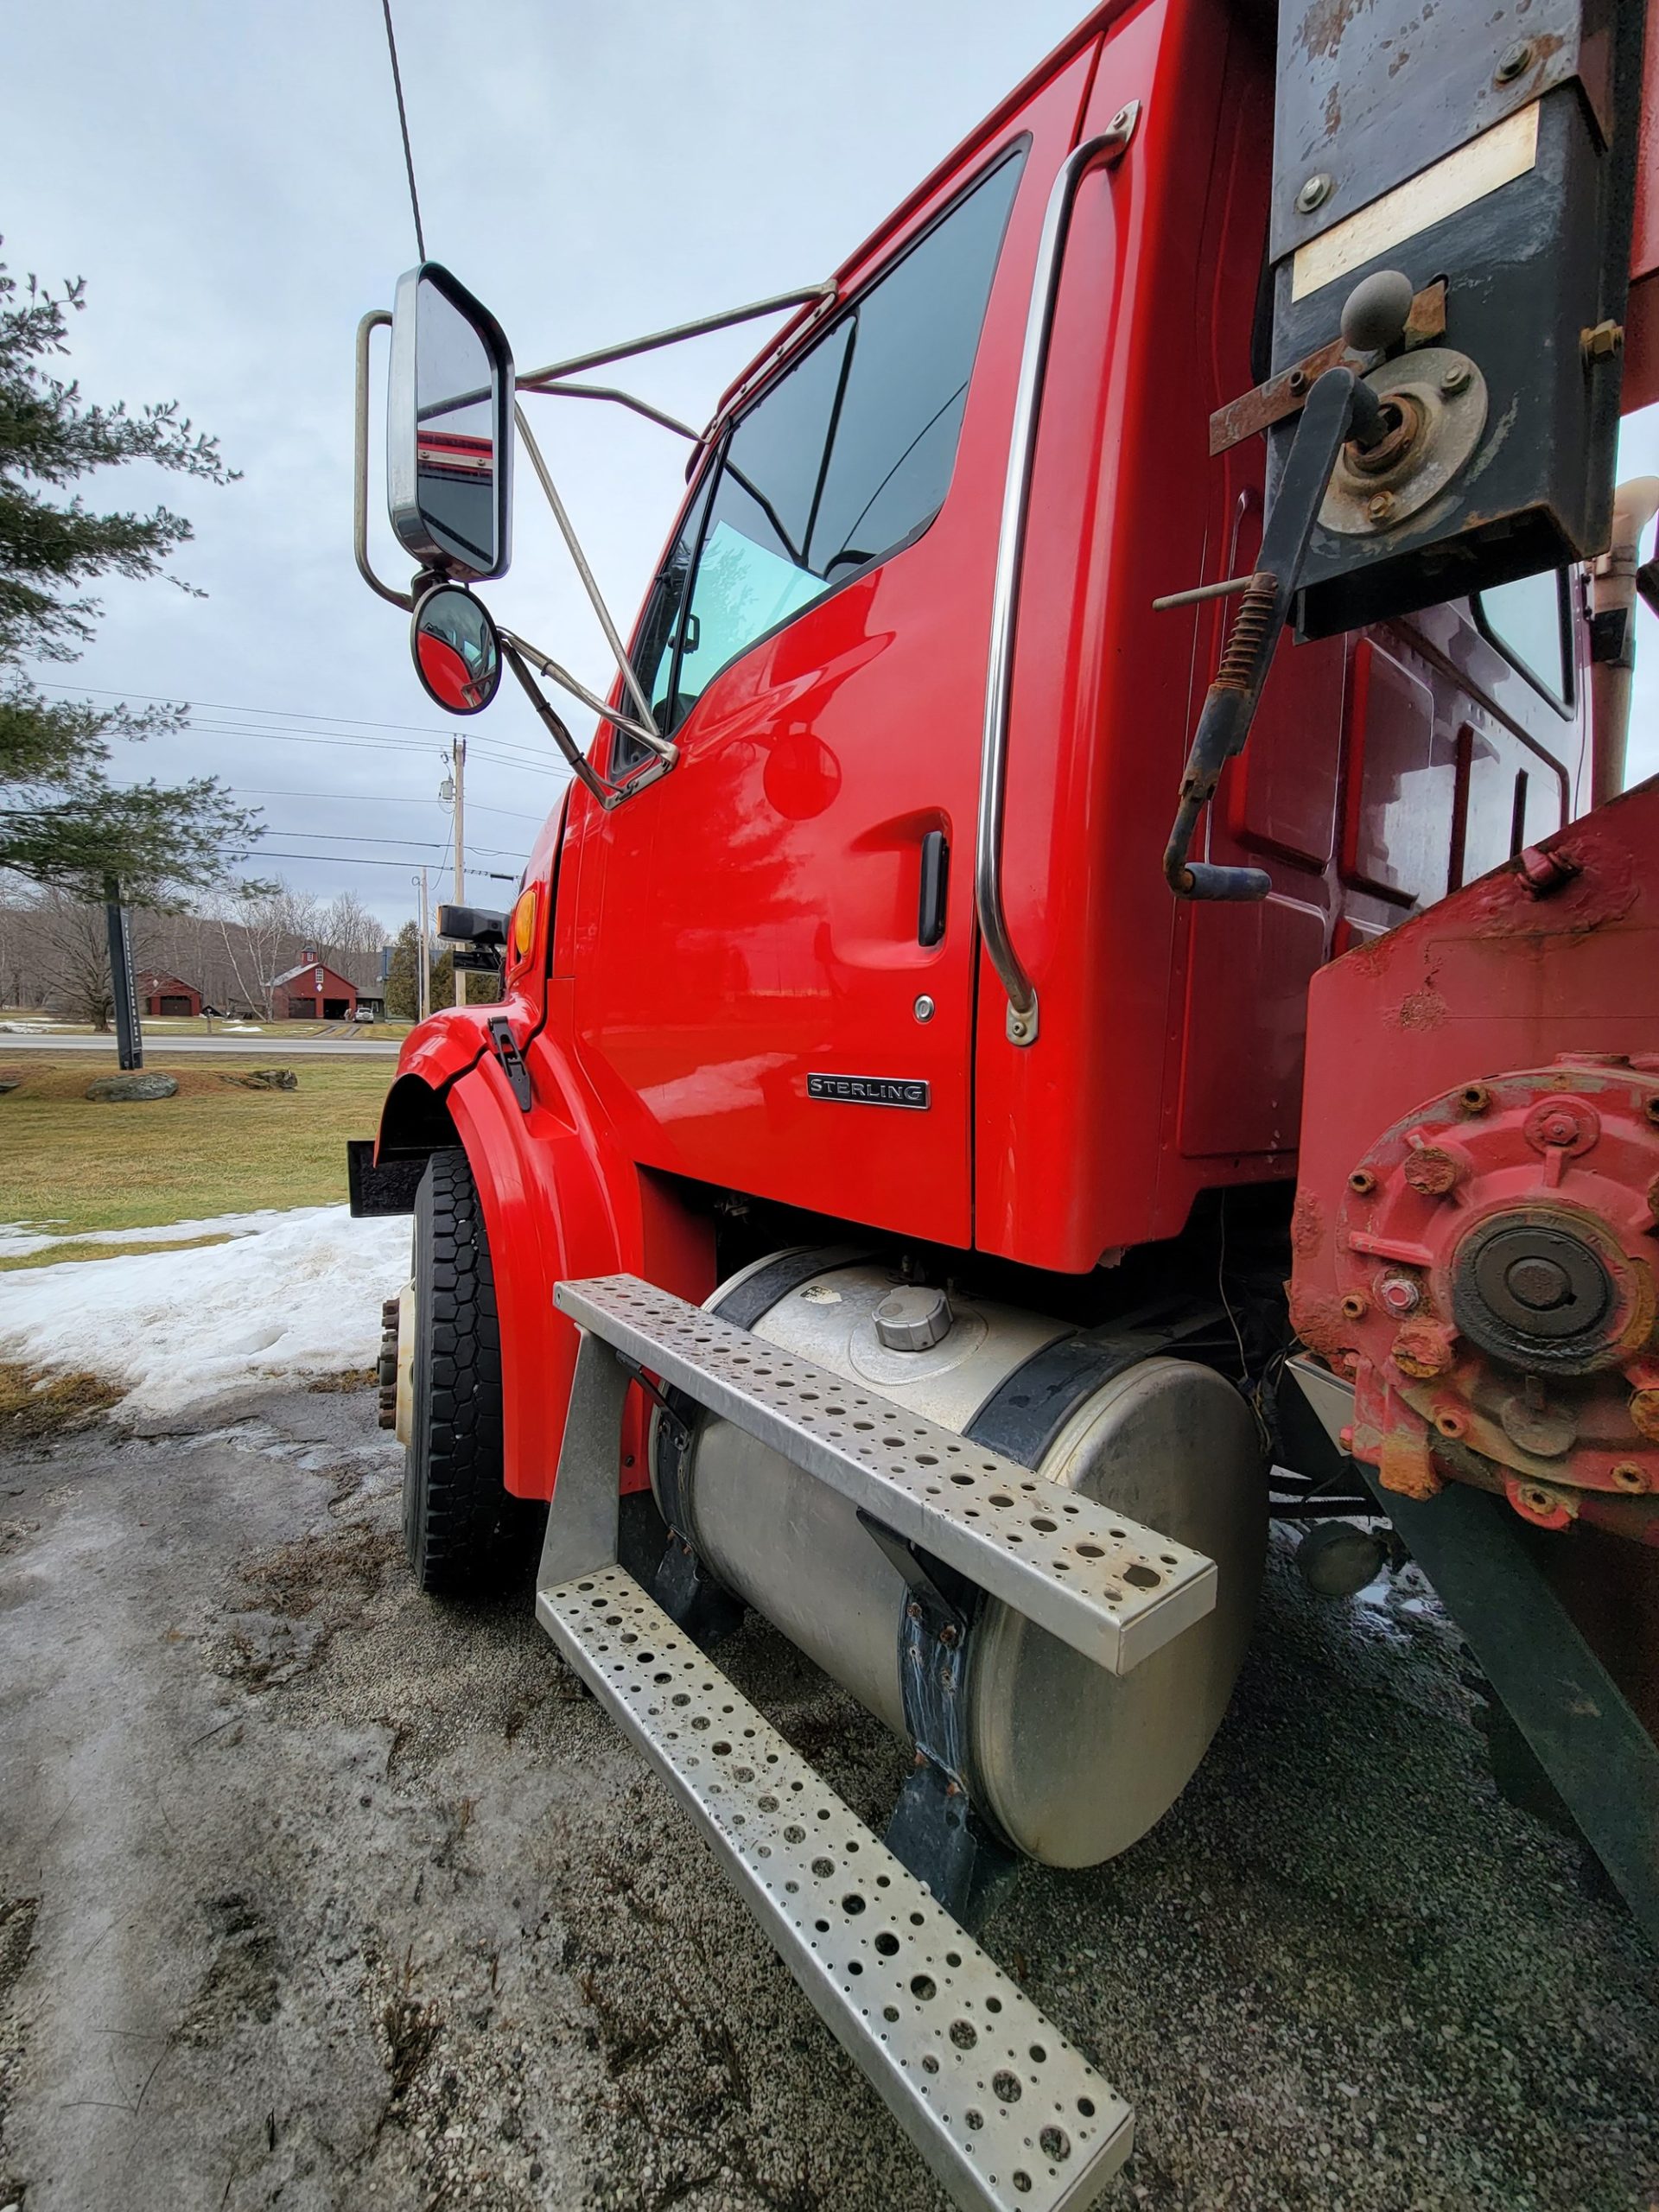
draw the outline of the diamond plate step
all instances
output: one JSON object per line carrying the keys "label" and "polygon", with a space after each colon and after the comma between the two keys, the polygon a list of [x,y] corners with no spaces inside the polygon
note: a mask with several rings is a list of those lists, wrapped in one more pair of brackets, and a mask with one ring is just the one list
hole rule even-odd
{"label": "diamond plate step", "polygon": [[583,1329],[772,1447],[1110,1672],[1126,1672],[1213,1609],[1217,1582],[1213,1561],[1130,1519],[1033,1475],[1027,1469],[630,1275],[558,1284],[556,1304]]}
{"label": "diamond plate step", "polygon": [[537,1617],[576,1671],[681,1800],[811,2003],[887,2104],[937,2177],[964,2212],[1077,2212],[1093,2202],[1130,2152],[1134,2120],[1129,2107],[989,1959],[626,1573],[613,1566],[537,1593]]}

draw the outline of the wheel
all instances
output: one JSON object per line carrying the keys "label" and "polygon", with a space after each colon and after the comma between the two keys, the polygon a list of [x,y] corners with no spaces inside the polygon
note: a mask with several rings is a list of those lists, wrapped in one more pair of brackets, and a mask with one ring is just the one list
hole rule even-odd
{"label": "wheel", "polygon": [[414,1214],[412,1327],[412,1417],[405,1452],[403,1518],[406,1551],[420,1588],[433,1596],[475,1597],[496,1592],[522,1570],[540,1510],[510,1496],[504,1488],[501,1362],[491,1259],[478,1191],[463,1150],[435,1152],[418,1187]]}

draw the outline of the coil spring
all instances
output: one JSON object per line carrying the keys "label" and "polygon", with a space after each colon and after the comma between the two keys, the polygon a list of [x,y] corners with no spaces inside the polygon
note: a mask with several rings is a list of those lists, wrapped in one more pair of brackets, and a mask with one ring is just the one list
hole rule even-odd
{"label": "coil spring", "polygon": [[1262,647],[1269,627],[1278,581],[1269,571],[1254,574],[1240,600],[1216,679],[1217,686],[1247,692],[1254,686]]}

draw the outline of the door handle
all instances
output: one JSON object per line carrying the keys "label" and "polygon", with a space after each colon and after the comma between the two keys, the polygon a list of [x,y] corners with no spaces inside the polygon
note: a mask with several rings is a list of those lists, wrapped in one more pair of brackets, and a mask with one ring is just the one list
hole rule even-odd
{"label": "door handle", "polygon": [[923,949],[933,948],[942,941],[945,928],[950,849],[944,831],[936,829],[926,833],[922,842],[917,941]]}

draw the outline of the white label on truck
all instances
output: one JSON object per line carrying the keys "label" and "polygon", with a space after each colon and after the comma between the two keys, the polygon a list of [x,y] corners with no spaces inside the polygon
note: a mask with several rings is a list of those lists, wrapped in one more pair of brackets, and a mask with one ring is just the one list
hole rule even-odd
{"label": "white label on truck", "polygon": [[1533,169],[1536,160],[1539,105],[1534,102],[1298,250],[1293,263],[1293,299],[1299,300]]}

